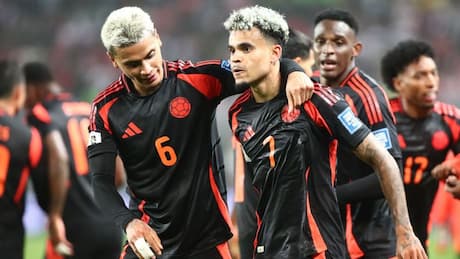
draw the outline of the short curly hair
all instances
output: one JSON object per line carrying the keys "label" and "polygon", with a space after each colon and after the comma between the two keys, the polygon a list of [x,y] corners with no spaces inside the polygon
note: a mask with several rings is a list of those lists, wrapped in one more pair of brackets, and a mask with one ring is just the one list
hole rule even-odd
{"label": "short curly hair", "polygon": [[251,7],[246,7],[232,12],[224,23],[224,27],[229,31],[242,30],[249,30],[253,27],[257,27],[263,34],[275,40],[278,44],[283,45],[288,41],[289,35],[289,28],[288,24],[283,15],[274,10],[256,5]]}
{"label": "short curly hair", "polygon": [[410,40],[401,41],[394,47],[385,53],[381,60],[381,73],[384,84],[389,88],[395,91],[393,83],[393,79],[400,73],[408,66],[412,63],[419,60],[420,57],[425,56],[435,59],[434,49],[429,44],[423,41],[410,39]]}
{"label": "short curly hair", "polygon": [[357,21],[355,17],[349,12],[344,10],[338,9],[329,8],[324,10],[317,14],[314,20],[314,26],[315,26],[319,23],[324,20],[328,20],[339,21],[346,23],[354,32],[357,36],[359,31],[359,26]]}

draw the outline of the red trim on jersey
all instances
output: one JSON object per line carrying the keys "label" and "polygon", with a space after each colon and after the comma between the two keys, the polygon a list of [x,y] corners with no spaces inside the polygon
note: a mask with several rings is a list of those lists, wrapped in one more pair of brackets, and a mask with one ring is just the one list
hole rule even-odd
{"label": "red trim on jersey", "polygon": [[354,67],[347,76],[340,84],[339,86],[341,87],[345,86],[348,81],[349,81],[351,77],[355,75],[358,71],[358,68],[356,67]]}
{"label": "red trim on jersey", "polygon": [[41,136],[36,128],[31,128],[31,138],[29,146],[29,157],[30,167],[35,168],[38,164],[41,159],[42,155],[43,148]]}
{"label": "red trim on jersey", "polygon": [[[237,111],[238,113],[241,109],[240,106],[249,99],[252,95],[252,93],[250,89],[247,89],[238,97],[230,107],[229,110],[229,115],[233,115],[231,114],[236,113],[236,110],[239,110]],[[236,118],[236,116],[232,116],[232,118]],[[232,129],[233,131],[233,126]]]}
{"label": "red trim on jersey", "polygon": [[212,170],[212,166],[210,164],[209,169],[209,175],[210,183],[213,194],[218,206],[220,212],[225,221],[231,229],[232,228],[233,228],[230,216],[227,209],[226,205],[221,196],[214,178],[214,175]]}
{"label": "red trim on jersey", "polygon": [[359,246],[357,241],[356,240],[352,231],[353,221],[352,223],[351,209],[351,205],[347,203],[346,208],[346,232],[345,232],[347,248],[351,259],[356,259],[361,258],[364,256],[364,252],[362,250]]}
{"label": "red trim on jersey", "polygon": [[222,91],[222,86],[220,82],[217,78],[210,75],[200,74],[177,74],[177,78],[187,82],[188,83],[201,93],[208,99],[212,99],[220,95]]}
{"label": "red trim on jersey", "polygon": [[320,253],[313,256],[313,259],[327,259],[326,254],[326,252],[324,251]]}
{"label": "red trim on jersey", "polygon": [[314,93],[316,94],[324,100],[330,105],[332,106],[334,104],[339,100],[337,96],[333,93],[331,88],[322,86],[316,83],[315,82],[314,89]]}
{"label": "red trim on jersey", "polygon": [[108,118],[108,114],[109,110],[111,107],[115,102],[118,98],[114,98],[103,106],[99,111],[99,115],[100,115],[102,119],[104,124],[104,128],[111,134],[112,134],[112,132],[109,126]]}
{"label": "red trim on jersey", "polygon": [[16,192],[14,196],[14,202],[17,204],[19,204],[21,200],[26,189],[29,176],[30,172],[29,167],[28,169],[27,167],[22,170],[18,186]]}
{"label": "red trim on jersey", "polygon": [[129,248],[129,244],[127,244],[123,246],[119,259],[124,259],[125,255],[126,257],[128,246]]}
{"label": "red trim on jersey", "polygon": [[326,122],[322,115],[320,113],[315,105],[311,102],[305,102],[304,105],[304,109],[314,122],[317,126],[321,127],[326,129],[330,135],[332,135],[332,131],[329,126]]}
{"label": "red trim on jersey", "polygon": [[47,259],[64,259],[64,257],[57,253],[54,248],[50,239],[48,239],[46,240],[45,257]]}
{"label": "red trim on jersey", "polygon": [[[116,81],[115,81],[104,90],[97,95],[94,100],[93,103],[98,103],[102,100],[108,97],[109,95],[119,91],[124,88],[124,85],[122,81],[123,75]],[[127,88],[129,89],[130,88],[126,86],[126,88]]]}
{"label": "red trim on jersey", "polygon": [[232,259],[232,258],[229,247],[228,242],[224,242],[216,246],[216,248],[219,254],[221,255],[222,259]]}
{"label": "red trim on jersey", "polygon": [[345,94],[344,98],[345,100],[348,104],[352,110],[356,117],[358,115],[357,110],[353,101],[351,97],[347,94]]}
{"label": "red trim on jersey", "polygon": [[260,216],[257,210],[256,211],[255,215],[256,217],[257,229],[256,234],[253,241],[253,249],[254,247],[253,251],[256,252],[257,243],[258,237],[260,230],[262,222],[260,218]]}
{"label": "red trim on jersey", "polygon": [[38,119],[42,122],[47,124],[51,123],[51,117],[45,107],[40,103],[37,103],[32,109],[32,114]]}
{"label": "red trim on jersey", "polygon": [[458,122],[460,118],[460,112],[457,107],[453,105],[440,102],[436,102],[434,107],[434,111],[442,116],[444,120],[448,126],[452,134],[454,143],[458,142],[460,138],[460,126]]}
{"label": "red trim on jersey", "polygon": [[334,186],[335,184],[336,175],[337,155],[338,140],[335,139],[331,141],[329,145],[329,159],[331,174],[331,185]]}
{"label": "red trim on jersey", "polygon": [[354,90],[360,97],[366,112],[367,117],[369,121],[370,125],[376,124],[377,123],[383,121],[383,117],[380,109],[378,100],[375,94],[366,82],[356,76],[349,80],[348,84],[350,88]]}
{"label": "red trim on jersey", "polygon": [[394,98],[390,100],[389,101],[389,102],[391,109],[393,113],[399,112],[403,112],[402,106],[400,98]]}
{"label": "red trim on jersey", "polygon": [[[327,246],[325,243],[315,219],[312,214],[312,212],[310,204],[309,194],[307,194],[306,205],[306,209],[308,221],[308,226],[310,230],[312,241],[316,251],[319,254],[324,251],[327,250]],[[308,181],[310,170],[310,168],[308,168],[305,173],[305,178],[307,183]]]}
{"label": "red trim on jersey", "polygon": [[138,210],[142,213],[141,218],[142,221],[148,224],[150,219],[150,216],[146,213],[145,212],[144,207],[146,203],[146,201],[145,200],[141,200],[141,201],[138,206]]}

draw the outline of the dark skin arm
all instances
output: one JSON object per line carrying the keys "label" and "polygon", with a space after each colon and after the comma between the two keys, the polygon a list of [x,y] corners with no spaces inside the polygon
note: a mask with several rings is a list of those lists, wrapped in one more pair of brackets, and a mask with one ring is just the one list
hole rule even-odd
{"label": "dark skin arm", "polygon": [[49,231],[50,239],[54,248],[60,243],[66,245],[70,250],[71,255],[73,252],[72,244],[66,239],[65,226],[62,218],[62,214],[66,199],[67,193],[67,183],[69,179],[70,172],[69,171],[69,157],[64,142],[60,133],[56,129],[45,136],[45,142],[48,152],[48,160],[49,178],[50,194],[49,211],[48,215],[49,221]]}
{"label": "dark skin arm", "polygon": [[371,133],[354,150],[355,155],[365,162],[369,164],[377,173],[379,177],[382,190],[387,200],[392,211],[393,218],[395,225],[395,230],[397,237],[397,256],[400,258],[428,258],[420,242],[414,233],[409,219],[404,189],[398,165],[394,159],[390,154],[377,140]]}

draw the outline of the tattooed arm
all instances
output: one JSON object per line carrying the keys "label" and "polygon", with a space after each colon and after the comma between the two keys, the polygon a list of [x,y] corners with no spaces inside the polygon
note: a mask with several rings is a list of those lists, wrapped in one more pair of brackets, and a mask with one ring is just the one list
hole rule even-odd
{"label": "tattooed arm", "polygon": [[395,229],[397,237],[397,254],[399,258],[428,258],[420,242],[414,233],[409,219],[404,189],[398,166],[395,160],[388,152],[376,139],[371,133],[354,150],[355,155],[368,164],[377,172],[383,192],[388,202],[391,209],[395,225]]}

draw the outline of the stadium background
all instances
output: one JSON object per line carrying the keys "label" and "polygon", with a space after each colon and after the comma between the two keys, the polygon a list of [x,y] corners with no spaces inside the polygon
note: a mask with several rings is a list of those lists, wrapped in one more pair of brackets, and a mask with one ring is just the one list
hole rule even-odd
{"label": "stadium background", "polygon": [[[49,63],[59,81],[65,89],[72,92],[79,98],[90,101],[96,93],[118,76],[118,72],[112,67],[105,54],[99,35],[101,25],[110,11],[122,6],[137,5],[150,13],[163,41],[163,55],[165,59],[173,60],[178,58],[195,60],[215,58],[227,58],[227,35],[222,25],[231,10],[245,6],[257,4],[275,9],[285,15],[291,26],[308,34],[312,35],[312,23],[316,12],[328,7],[338,7],[347,9],[357,17],[360,24],[360,40],[365,44],[357,65],[380,81],[379,64],[381,55],[390,47],[400,40],[411,38],[423,39],[431,43],[436,51],[441,80],[440,100],[460,105],[460,98],[456,89],[460,71],[460,1],[452,0],[408,0],[404,1],[390,0],[268,0],[261,1],[241,0],[158,0],[140,1],[120,0],[103,1],[81,0],[77,1],[63,0],[0,0],[0,58],[13,58],[23,62],[34,60],[40,60]],[[43,236],[43,219],[31,202],[25,219],[29,235],[26,259],[41,258]],[[230,176],[232,170],[232,158],[225,110],[231,102],[231,98],[224,101],[218,109],[219,128],[224,138],[223,143],[226,154],[226,168]],[[448,258],[447,253],[432,258]],[[228,181],[231,186],[232,179],[229,175]],[[437,243],[435,238],[432,247]]]}

